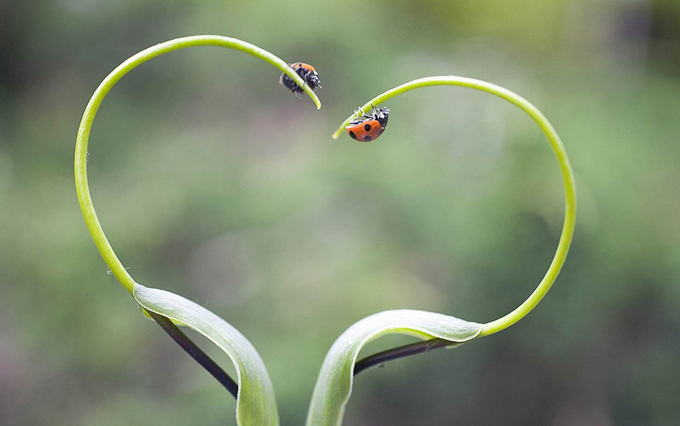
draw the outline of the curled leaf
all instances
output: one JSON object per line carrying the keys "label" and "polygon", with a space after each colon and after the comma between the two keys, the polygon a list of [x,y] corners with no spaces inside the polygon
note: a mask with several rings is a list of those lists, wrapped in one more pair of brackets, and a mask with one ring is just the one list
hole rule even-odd
{"label": "curled leaf", "polygon": [[469,341],[478,336],[482,328],[482,324],[466,321],[446,315],[416,310],[392,310],[378,313],[365,318],[351,326],[334,342],[323,363],[313,393],[307,417],[306,426],[340,426],[352,390],[354,369],[358,355],[362,347],[369,342],[387,334],[402,334],[411,335],[424,340],[438,338],[450,341],[453,347]]}
{"label": "curled leaf", "polygon": [[239,386],[236,407],[236,418],[238,426],[278,426],[279,422],[276,402],[272,385],[263,361],[253,346],[241,333],[228,323],[213,313],[192,301],[170,292],[146,287],[136,283],[133,290],[133,295],[138,304],[147,310],[166,317],[178,324],[183,324],[208,338],[228,355],[235,367]]}

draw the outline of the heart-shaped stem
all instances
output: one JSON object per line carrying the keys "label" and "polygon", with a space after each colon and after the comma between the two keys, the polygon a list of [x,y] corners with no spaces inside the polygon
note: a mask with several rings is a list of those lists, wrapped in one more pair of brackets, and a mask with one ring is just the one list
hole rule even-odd
{"label": "heart-shaped stem", "polygon": [[295,71],[290,68],[287,63],[269,52],[249,43],[236,39],[222,36],[210,35],[201,35],[174,39],[148,48],[134,55],[113,70],[102,82],[92,96],[84,112],[77,135],[75,155],[75,177],[76,189],[81,209],[87,225],[96,245],[105,261],[114,275],[127,291],[132,294],[135,282],[116,255],[105,235],[96,213],[90,193],[87,174],[88,141],[95,116],[104,98],[117,82],[126,74],[138,66],[158,56],[177,50],[191,47],[204,46],[215,46],[228,48],[247,53],[269,63],[294,80],[310,97],[318,108],[322,107],[316,95]]}
{"label": "heart-shaped stem", "polygon": [[[372,106],[377,106],[396,96],[418,88],[437,86],[461,86],[489,93],[501,98],[518,107],[530,116],[539,126],[546,136],[555,155],[563,179],[565,199],[565,213],[563,227],[557,249],[553,259],[544,277],[530,296],[517,308],[503,317],[485,324],[479,336],[494,334],[507,328],[526,316],[542,299],[554,283],[565,261],[573,236],[576,218],[576,190],[573,172],[567,155],[561,140],[553,127],[544,115],[530,102],[513,92],[497,85],[480,80],[470,78],[453,76],[437,76],[417,79],[396,87],[377,96],[366,103],[361,109],[366,111]],[[346,119],[332,135],[334,139],[338,138],[350,121],[356,118],[356,113]],[[396,348],[397,352],[403,348]]]}
{"label": "heart-shaped stem", "polygon": [[[234,38],[212,35],[201,35],[174,39],[148,48],[132,56],[116,68],[106,77],[95,91],[85,110],[78,130],[75,153],[75,180],[77,194],[85,221],[96,245],[110,270],[125,289],[132,295],[136,283],[116,255],[103,230],[95,210],[89,188],[87,172],[88,145],[91,129],[97,112],[105,97],[117,82],[126,74],[138,66],[158,56],[180,49],[201,46],[214,46],[228,48],[247,53],[272,65],[288,76],[307,93],[319,109],[321,105],[317,96],[295,71],[285,62],[269,52],[249,43]],[[236,397],[238,385],[211,359],[202,351],[166,317],[148,312],[153,318],[176,342]]]}

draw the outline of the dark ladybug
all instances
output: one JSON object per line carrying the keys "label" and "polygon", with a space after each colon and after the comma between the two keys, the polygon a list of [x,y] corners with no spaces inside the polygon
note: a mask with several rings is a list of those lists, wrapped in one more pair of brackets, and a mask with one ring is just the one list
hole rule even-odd
{"label": "dark ladybug", "polygon": [[[305,82],[313,92],[317,87],[321,87],[318,74],[313,66],[302,62],[297,62],[289,64],[289,65]],[[300,93],[304,92],[303,88],[296,84],[291,77],[283,73],[280,78],[280,83],[290,90],[294,93]]]}

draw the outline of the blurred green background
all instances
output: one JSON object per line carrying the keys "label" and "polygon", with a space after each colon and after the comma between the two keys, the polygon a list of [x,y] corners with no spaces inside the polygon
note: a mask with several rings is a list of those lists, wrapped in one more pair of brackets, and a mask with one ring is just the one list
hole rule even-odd
{"label": "blurred green background", "polygon": [[[679,425],[680,421],[680,1],[673,0],[545,1],[440,0],[188,2],[184,1],[0,0],[0,425],[234,425],[234,399],[140,312],[106,267],[87,232],[74,191],[72,165],[76,131],[86,103],[99,82],[124,59],[149,46],[178,36],[210,33],[242,38],[288,60],[315,64],[323,83],[321,111],[278,86],[278,70],[245,54],[218,48],[188,49],[157,58],[127,75],[106,98],[92,130],[89,167],[93,199],[112,245],[137,282],[182,294],[222,316],[249,337],[265,360],[276,389],[282,425],[302,425],[318,369],[333,340],[356,320],[385,309],[410,308],[440,312],[479,322],[497,319],[521,303],[542,277],[554,253],[563,217],[563,189],[554,157],[538,127],[519,110],[489,95],[460,88],[425,89],[401,96],[387,105],[392,111],[388,132],[371,145],[329,136],[353,109],[385,90],[417,77],[452,74],[484,79],[512,89],[538,106],[560,132],[575,169],[579,196],[579,219],[571,252],[558,283],[534,312],[509,330],[452,351],[439,351],[395,362],[359,375],[346,417],[345,426],[416,425]],[[371,344],[363,354],[412,340],[390,337]],[[205,344],[224,366],[229,360]]]}

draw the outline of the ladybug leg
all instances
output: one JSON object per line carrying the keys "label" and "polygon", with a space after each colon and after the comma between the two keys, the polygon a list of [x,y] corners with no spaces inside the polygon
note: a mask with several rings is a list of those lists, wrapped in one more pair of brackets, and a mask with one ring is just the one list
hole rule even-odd
{"label": "ladybug leg", "polygon": [[358,119],[364,118],[369,119],[373,118],[373,115],[371,115],[365,112],[360,108],[359,108],[355,111],[355,115],[356,115]]}

